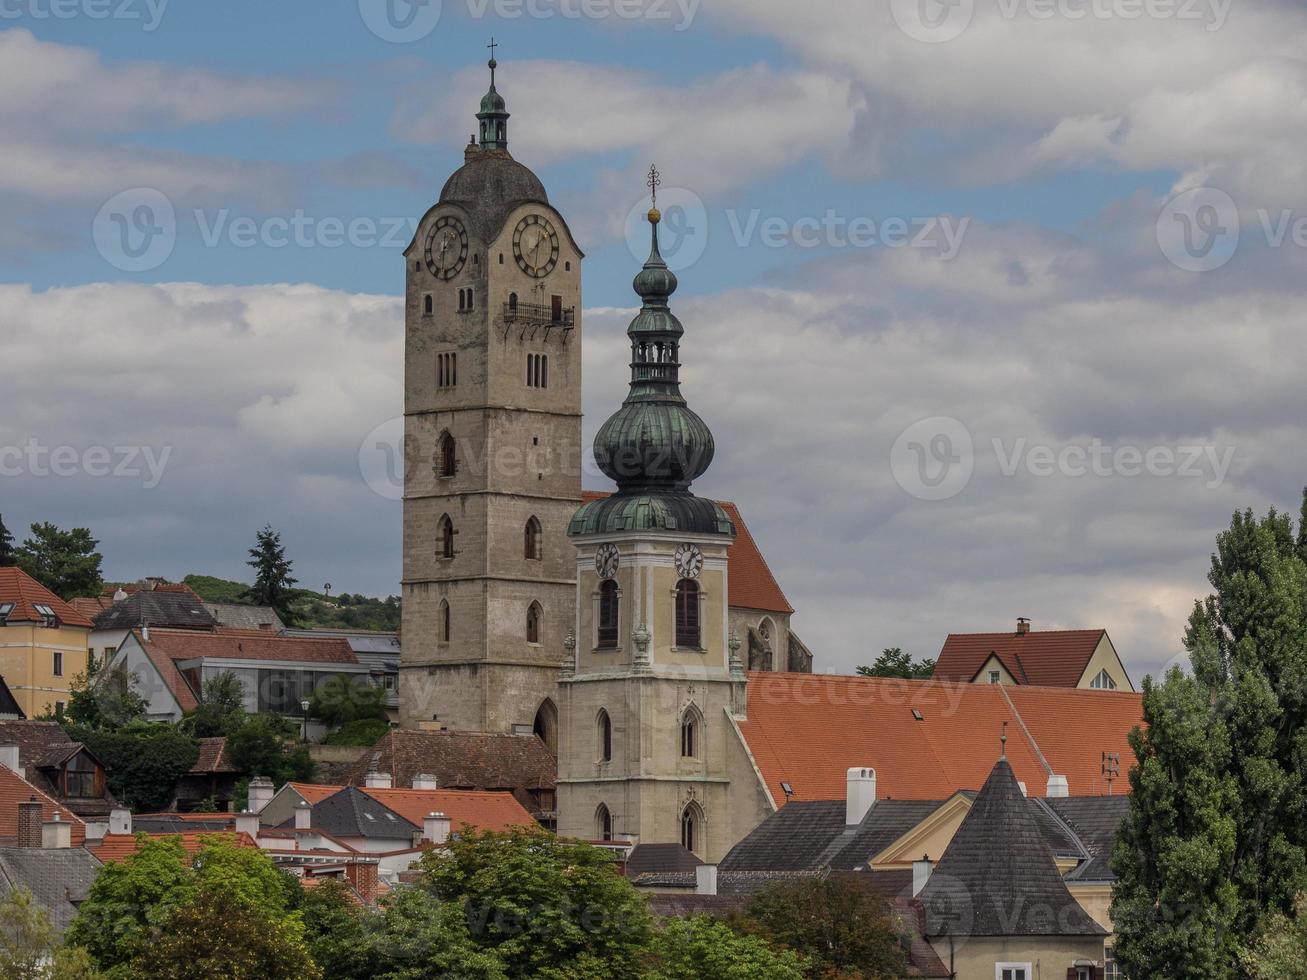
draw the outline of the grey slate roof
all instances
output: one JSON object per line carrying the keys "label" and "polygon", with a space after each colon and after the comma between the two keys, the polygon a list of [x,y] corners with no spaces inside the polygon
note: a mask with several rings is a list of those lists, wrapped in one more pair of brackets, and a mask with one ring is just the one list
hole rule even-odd
{"label": "grey slate roof", "polygon": [[1043,801],[1076,835],[1090,855],[1090,860],[1067,877],[1077,881],[1115,881],[1109,862],[1116,839],[1129,808],[1128,796],[1076,797],[1052,799]]}
{"label": "grey slate roof", "polygon": [[[415,834],[420,834],[421,829],[355,786],[348,786],[312,806],[312,829],[323,831],[337,837],[368,837],[397,839],[410,838]],[[283,829],[294,827],[294,817],[280,825]]]}
{"label": "grey slate roof", "polygon": [[0,887],[6,893],[22,887],[32,892],[36,903],[49,911],[54,928],[61,934],[76,914],[78,904],[84,899],[102,864],[88,849],[80,847],[52,849],[36,848],[0,847]]}
{"label": "grey slate roof", "polygon": [[700,859],[682,845],[675,843],[649,843],[635,845],[626,861],[626,875],[632,878],[642,874],[672,872],[689,872],[693,878],[694,869],[703,864]]}
{"label": "grey slate roof", "polygon": [[93,622],[97,630],[130,629],[146,624],[147,626],[212,630],[219,623],[195,594],[187,592],[140,589],[94,616]]}
{"label": "grey slate roof", "polygon": [[285,625],[272,607],[220,602],[203,601],[203,606],[216,621],[224,627],[246,629],[259,629],[265,624],[271,624],[273,631],[281,632]]}
{"label": "grey slate roof", "polygon": [[925,913],[926,936],[1104,936],[1107,932],[1089,917],[1067,889],[1034,809],[1023,795],[1006,757],[998,761],[919,897]]}

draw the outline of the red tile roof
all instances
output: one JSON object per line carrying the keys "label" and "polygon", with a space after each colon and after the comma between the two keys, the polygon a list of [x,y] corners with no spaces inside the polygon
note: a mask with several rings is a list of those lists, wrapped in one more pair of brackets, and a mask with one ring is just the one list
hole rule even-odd
{"label": "red tile roof", "polygon": [[[999,737],[1007,721],[1007,755],[1019,780],[1025,781],[1030,796],[1043,796],[1049,772],[1068,775],[1071,795],[1093,795],[1101,785],[1088,777],[1099,766],[1101,750],[1116,751],[1131,728],[1142,722],[1141,696],[1124,692],[1076,691],[844,676],[754,672],[749,675],[748,718],[738,724],[776,805],[786,802],[781,782],[790,784],[798,800],[831,800],[845,797],[847,768],[866,765],[877,769],[877,798],[939,800],[965,789],[977,790],[984,784],[999,754]],[[1123,776],[1133,760],[1126,750],[1121,757]]]}
{"label": "red tile roof", "polygon": [[340,785],[315,784],[296,782],[291,782],[287,784],[291,787],[306,801],[311,805],[315,804],[333,795],[344,787]]}
{"label": "red tile roof", "polygon": [[189,772],[193,774],[226,773],[235,773],[240,771],[230,760],[226,753],[226,739],[222,737],[207,737],[197,739],[199,746],[199,756]]}
{"label": "red tile roof", "polygon": [[[742,517],[736,504],[725,501],[717,501],[736,527],[736,539],[729,552],[728,601],[730,606],[786,614],[792,614],[793,610],[772,573]],[[609,492],[583,491],[582,498],[585,503],[611,496]]]}
{"label": "red tile roof", "polygon": [[99,613],[113,604],[111,599],[101,596],[99,597],[76,597],[69,600],[69,604],[79,612],[92,619]]}
{"label": "red tile roof", "polygon": [[999,633],[949,634],[938,656],[933,675],[936,679],[971,682],[991,656],[995,655],[1018,684],[1054,687],[1076,687],[1106,630],[1101,629],[1085,630],[1059,630]]}
{"label": "red tile roof", "polygon": [[181,834],[106,834],[100,844],[89,849],[101,862],[106,864],[124,859],[134,854],[140,845],[140,838],[156,839],[169,838],[179,838],[187,856],[193,857],[200,852],[209,840],[219,838],[231,840],[237,847],[256,848],[258,844],[246,833],[185,832]]}
{"label": "red tile roof", "polygon": [[71,824],[71,842],[74,847],[82,846],[86,839],[84,822],[65,807],[5,766],[0,766],[0,841],[13,842],[18,839],[18,803],[34,798],[42,803],[42,816],[44,821],[50,821],[57,811],[61,819]]}
{"label": "red tile roof", "polygon": [[41,623],[45,618],[34,608],[37,603],[49,605],[63,626],[89,628],[93,625],[89,617],[60,598],[29,575],[16,566],[0,567],[0,604],[13,603],[14,607],[6,618],[8,623]]}
{"label": "red tile roof", "polygon": [[[515,826],[535,826],[535,820],[510,792],[441,789],[427,790],[370,788],[356,787],[419,828],[429,812],[443,812],[451,821],[451,829],[457,831],[464,825],[483,830],[503,831]],[[342,790],[342,786],[293,782],[288,784],[310,804],[314,805]]]}

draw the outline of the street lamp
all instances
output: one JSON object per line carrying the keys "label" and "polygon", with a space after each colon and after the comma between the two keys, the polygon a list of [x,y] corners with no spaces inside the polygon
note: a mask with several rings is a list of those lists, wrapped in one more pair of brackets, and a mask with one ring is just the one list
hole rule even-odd
{"label": "street lamp", "polygon": [[303,718],[303,740],[306,744],[308,742],[307,735],[308,713],[310,705],[309,700],[305,699],[300,702]]}

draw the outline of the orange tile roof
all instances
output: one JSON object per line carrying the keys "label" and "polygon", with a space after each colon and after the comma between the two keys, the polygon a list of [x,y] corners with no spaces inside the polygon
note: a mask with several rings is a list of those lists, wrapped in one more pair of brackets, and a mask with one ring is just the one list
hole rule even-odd
{"label": "orange tile roof", "polygon": [[59,597],[16,566],[0,567],[0,604],[13,603],[14,607],[6,618],[8,623],[42,623],[44,618],[35,608],[36,603],[48,604],[63,626],[89,628],[93,625],[89,617]]}
{"label": "orange tile roof", "polygon": [[509,791],[429,790],[362,788],[364,792],[421,829],[427,813],[442,812],[451,820],[451,830],[456,832],[464,826],[481,830],[504,831],[514,827],[531,827],[537,825],[530,814]]}
{"label": "orange tile roof", "polygon": [[933,675],[936,679],[971,682],[993,653],[1018,684],[1055,687],[1076,687],[1106,630],[1101,629],[1084,630],[1058,630],[998,633],[949,634],[937,659]]}
{"label": "orange tile roof", "polygon": [[42,821],[50,821],[57,811],[61,819],[71,824],[71,842],[74,847],[85,844],[85,823],[68,809],[5,766],[0,766],[0,841],[16,841],[18,837],[18,803],[34,798],[42,803]]}
{"label": "orange tile roof", "polygon": [[225,629],[219,632],[202,632],[193,630],[151,629],[148,643],[172,658],[182,660],[200,659],[267,660],[356,664],[358,660],[347,640],[337,637],[288,637],[260,630],[237,630]]}
{"label": "orange tile roof", "polygon": [[134,854],[139,846],[141,837],[150,839],[179,838],[187,856],[193,857],[200,852],[208,841],[216,837],[231,840],[237,847],[256,848],[258,844],[246,833],[185,832],[180,834],[106,834],[100,844],[89,849],[101,862],[106,864],[122,860]]}
{"label": "orange tile roof", "polygon": [[[786,614],[792,614],[793,610],[772,573],[742,517],[736,504],[725,501],[717,501],[734,524],[737,537],[729,552],[728,601],[730,606]],[[583,491],[582,499],[585,503],[611,496],[609,492]]]}
{"label": "orange tile roof", "polygon": [[297,782],[290,782],[286,785],[291,787],[311,805],[315,804],[333,795],[344,787],[340,785],[316,784]]}
{"label": "orange tile roof", "polygon": [[68,601],[69,605],[81,613],[92,619],[99,613],[113,604],[111,599],[101,597],[76,597]]}
{"label": "orange tile roof", "polygon": [[[1126,733],[1142,721],[1141,696],[1124,692],[1076,691],[844,676],[754,672],[749,675],[748,718],[738,724],[776,805],[786,802],[781,782],[790,784],[797,800],[841,800],[846,794],[846,769],[866,765],[877,769],[877,798],[944,799],[959,790],[981,788],[999,755],[999,737],[1007,721],[1007,756],[1019,780],[1024,781],[1031,796],[1043,796],[1049,772],[1067,775],[1072,795],[1093,795],[1099,785],[1087,778],[1090,764],[1097,769],[1100,751],[1123,745]],[[1121,765],[1127,771],[1132,757],[1123,751]],[[1067,710],[1066,695],[1073,695],[1074,714]]]}

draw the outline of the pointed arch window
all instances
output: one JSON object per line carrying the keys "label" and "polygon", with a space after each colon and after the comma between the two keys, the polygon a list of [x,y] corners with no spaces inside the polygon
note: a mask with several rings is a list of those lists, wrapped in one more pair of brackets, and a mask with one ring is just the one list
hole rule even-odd
{"label": "pointed arch window", "polygon": [[508,299],[508,304],[510,313],[516,313],[518,305],[518,295],[514,292],[510,292]]}
{"label": "pointed arch window", "polygon": [[699,649],[701,645],[700,616],[700,591],[698,583],[691,579],[681,579],[677,584],[675,598],[675,641],[677,647]]}
{"label": "pointed arch window", "polygon": [[614,580],[609,579],[602,582],[599,589],[599,605],[597,645],[602,649],[614,649],[618,646],[620,602],[618,586]]}
{"label": "pointed arch window", "polygon": [[597,808],[595,817],[596,831],[596,839],[604,841],[609,841],[613,839],[613,832],[612,817],[606,805],[601,803]]}
{"label": "pointed arch window", "polygon": [[439,472],[441,477],[453,477],[457,470],[457,453],[456,442],[452,434],[447,431],[442,434],[439,444]]}
{"label": "pointed arch window", "polygon": [[681,727],[681,757],[686,758],[697,758],[699,749],[701,722],[697,711],[691,707],[686,710],[682,718]]}
{"label": "pointed arch window", "polygon": [[451,641],[452,629],[451,610],[448,601],[442,599],[439,609],[438,632],[440,643],[448,643]]}
{"label": "pointed arch window", "polygon": [[601,709],[597,717],[596,725],[597,745],[597,754],[599,762],[610,762],[612,758],[612,726],[610,718],[606,710]]}
{"label": "pointed arch window", "polygon": [[540,630],[542,615],[542,608],[538,602],[532,602],[527,610],[526,631],[527,643],[540,643]]}
{"label": "pointed arch window", "polygon": [[524,558],[528,560],[534,560],[538,561],[542,559],[542,527],[539,521],[535,516],[531,516],[526,523],[524,529]]}
{"label": "pointed arch window", "polygon": [[533,733],[541,739],[550,750],[556,754],[557,750],[557,739],[558,717],[556,705],[547,697],[541,704],[536,714],[533,726]]}
{"label": "pointed arch window", "polygon": [[455,557],[455,531],[453,523],[447,514],[441,517],[439,524],[439,547],[440,558],[451,559]]}
{"label": "pointed arch window", "polygon": [[690,803],[683,811],[681,817],[681,842],[683,847],[693,853],[701,842],[703,817],[702,812],[696,803]]}

